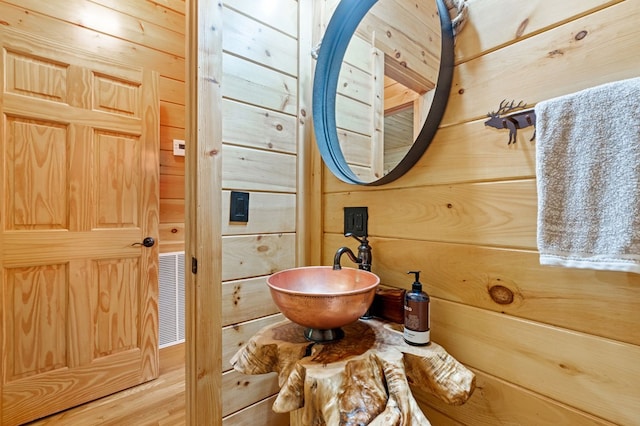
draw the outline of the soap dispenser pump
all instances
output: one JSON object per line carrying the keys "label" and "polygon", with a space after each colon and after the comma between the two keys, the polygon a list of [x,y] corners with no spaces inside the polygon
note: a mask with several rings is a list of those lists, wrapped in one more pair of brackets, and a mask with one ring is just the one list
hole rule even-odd
{"label": "soap dispenser pump", "polygon": [[430,344],[430,316],[429,307],[430,299],[427,293],[423,291],[422,286],[419,279],[420,271],[409,271],[408,274],[415,274],[415,280],[410,291],[405,294],[404,314],[404,339],[408,344],[420,346]]}

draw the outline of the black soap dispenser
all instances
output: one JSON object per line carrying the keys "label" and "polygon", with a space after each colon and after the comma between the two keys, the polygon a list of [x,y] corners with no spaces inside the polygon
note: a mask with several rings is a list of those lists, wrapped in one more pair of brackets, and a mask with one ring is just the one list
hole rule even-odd
{"label": "black soap dispenser", "polygon": [[427,293],[422,290],[422,285],[419,279],[420,271],[409,271],[408,274],[415,274],[415,280],[412,286],[412,290],[406,293],[404,307],[404,339],[408,344],[421,346],[430,344],[430,316],[429,307],[430,299]]}

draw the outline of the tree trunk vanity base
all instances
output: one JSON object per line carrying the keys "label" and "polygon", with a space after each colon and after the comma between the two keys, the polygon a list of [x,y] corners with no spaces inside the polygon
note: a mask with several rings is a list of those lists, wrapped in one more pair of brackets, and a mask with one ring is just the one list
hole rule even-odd
{"label": "tree trunk vanity base", "polygon": [[275,412],[284,413],[291,412],[291,425],[430,425],[410,391],[409,385],[428,390],[445,402],[454,405],[465,404],[475,388],[475,375],[436,343],[425,346],[410,346],[404,340],[398,325],[377,319],[358,321],[343,328],[344,338],[327,344],[311,342],[305,339],[305,328],[289,321],[280,322],[264,328],[255,335],[230,360],[236,371],[246,374],[278,373],[280,391],[272,407]]}

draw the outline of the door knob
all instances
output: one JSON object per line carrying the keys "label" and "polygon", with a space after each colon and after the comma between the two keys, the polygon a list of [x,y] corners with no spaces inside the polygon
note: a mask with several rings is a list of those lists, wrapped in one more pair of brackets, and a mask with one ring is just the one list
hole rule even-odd
{"label": "door knob", "polygon": [[138,246],[140,245],[148,248],[154,246],[155,242],[154,238],[150,237],[145,237],[142,242],[137,242],[130,245],[133,246]]}

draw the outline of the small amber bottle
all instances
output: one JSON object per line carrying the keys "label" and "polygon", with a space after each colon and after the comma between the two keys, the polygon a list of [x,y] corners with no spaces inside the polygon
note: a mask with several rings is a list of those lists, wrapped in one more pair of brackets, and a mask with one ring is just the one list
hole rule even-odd
{"label": "small amber bottle", "polygon": [[408,344],[421,346],[430,344],[430,312],[429,307],[430,299],[427,293],[422,290],[422,285],[419,280],[420,271],[409,271],[408,274],[415,274],[415,280],[412,286],[412,290],[406,293],[404,307],[404,339]]}

